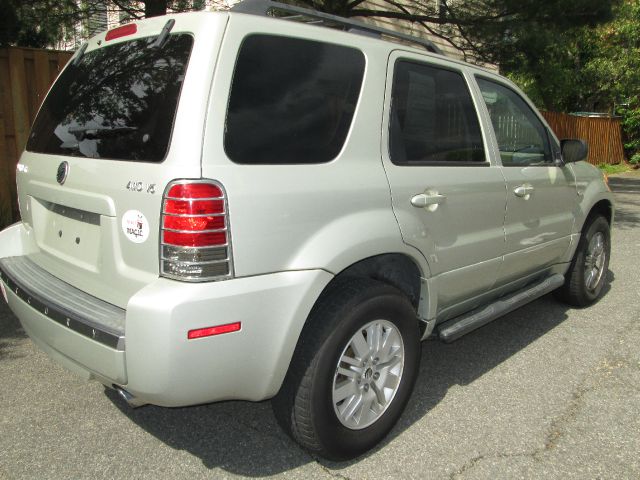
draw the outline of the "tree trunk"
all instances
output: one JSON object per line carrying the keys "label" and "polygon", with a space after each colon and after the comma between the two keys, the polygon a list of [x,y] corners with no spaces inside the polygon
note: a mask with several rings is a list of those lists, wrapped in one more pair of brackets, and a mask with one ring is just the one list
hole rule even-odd
{"label": "tree trunk", "polygon": [[153,17],[156,16],[165,15],[167,11],[167,0],[145,0],[144,5],[145,3],[145,18]]}

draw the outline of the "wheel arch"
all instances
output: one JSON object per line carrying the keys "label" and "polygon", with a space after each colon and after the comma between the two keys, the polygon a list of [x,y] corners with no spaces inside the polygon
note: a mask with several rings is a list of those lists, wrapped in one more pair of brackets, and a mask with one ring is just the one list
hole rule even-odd
{"label": "wheel arch", "polygon": [[606,219],[611,227],[613,220],[613,206],[612,202],[607,199],[602,199],[595,203],[591,208],[585,218],[585,220],[581,228],[581,231],[596,215],[602,215]]}
{"label": "wheel arch", "polygon": [[[314,304],[313,310],[321,303],[326,295],[333,290],[334,285],[348,278],[365,278],[377,281],[395,288],[405,295],[415,310],[417,323],[422,337],[431,324],[427,324],[426,315],[435,300],[429,293],[429,286],[428,273],[423,272],[419,260],[405,253],[396,252],[375,255],[360,260],[339,271],[330,282],[326,285]],[[304,329],[308,321],[308,317],[305,321]]]}
{"label": "wheel arch", "polygon": [[424,276],[418,264],[414,259],[407,255],[402,253],[389,253],[374,256],[363,259],[353,264],[339,272],[334,279],[349,277],[360,277],[369,278],[393,286],[405,294],[417,310],[420,301],[421,279]]}

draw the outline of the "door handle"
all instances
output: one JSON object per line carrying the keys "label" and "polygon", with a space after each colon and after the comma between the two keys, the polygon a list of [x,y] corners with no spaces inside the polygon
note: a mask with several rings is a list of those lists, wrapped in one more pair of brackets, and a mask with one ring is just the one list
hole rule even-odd
{"label": "door handle", "polygon": [[532,195],[534,191],[534,187],[532,185],[528,184],[524,184],[519,186],[514,189],[514,194],[518,197],[524,198],[525,199],[529,199],[531,195]]}
{"label": "door handle", "polygon": [[417,194],[411,198],[411,203],[414,207],[419,208],[427,208],[431,211],[435,210],[437,206],[441,204],[446,200],[446,196],[438,193],[434,191],[426,191],[425,193]]}

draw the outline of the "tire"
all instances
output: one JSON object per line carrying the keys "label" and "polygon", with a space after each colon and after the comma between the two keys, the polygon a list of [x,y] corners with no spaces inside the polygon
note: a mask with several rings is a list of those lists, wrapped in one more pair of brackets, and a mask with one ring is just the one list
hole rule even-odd
{"label": "tire", "polygon": [[565,276],[565,283],[557,292],[556,296],[565,303],[577,307],[584,307],[590,305],[598,299],[606,282],[611,248],[610,229],[608,222],[601,214],[593,217],[587,222],[570,266]]}
{"label": "tire", "polygon": [[[336,280],[323,294],[312,311],[303,330],[281,390],[272,401],[275,416],[283,429],[304,448],[313,454],[335,461],[350,459],[359,456],[380,442],[397,422],[410,396],[418,372],[420,353],[418,321],[413,307],[405,295],[395,288],[373,280],[353,277]],[[386,342],[374,342],[379,334]],[[340,361],[348,357],[348,362]]]}

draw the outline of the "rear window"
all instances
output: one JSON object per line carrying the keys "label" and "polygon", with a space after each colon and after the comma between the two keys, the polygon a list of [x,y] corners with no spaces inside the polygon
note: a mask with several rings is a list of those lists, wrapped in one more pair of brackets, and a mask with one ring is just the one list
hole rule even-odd
{"label": "rear window", "polygon": [[342,148],[350,127],[358,99],[363,77],[365,62],[363,53],[357,49],[314,41],[266,35],[251,35],[244,40],[237,59],[226,119],[225,150],[231,161],[244,164],[303,164],[328,162],[335,158]]}
{"label": "rear window", "polygon": [[27,150],[40,153],[121,160],[159,162],[163,160],[168,149],[179,96],[193,40],[189,34],[173,34],[161,48],[149,47],[157,37],[144,38],[120,43],[86,53],[77,65],[69,64],[58,79],[45,101],[34,123],[27,145]]}

